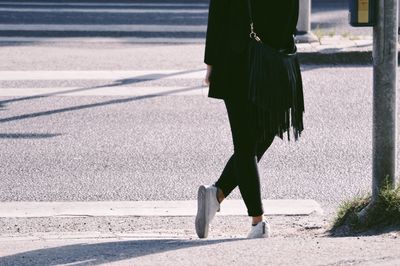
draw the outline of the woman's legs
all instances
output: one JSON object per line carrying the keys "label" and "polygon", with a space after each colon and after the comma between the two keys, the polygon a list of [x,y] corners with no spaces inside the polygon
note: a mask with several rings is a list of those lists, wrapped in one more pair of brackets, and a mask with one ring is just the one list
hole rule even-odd
{"label": "woman's legs", "polygon": [[236,186],[238,186],[245,203],[248,210],[248,215],[254,217],[260,217],[263,213],[261,198],[260,181],[257,164],[261,159],[265,152],[271,144],[275,136],[270,136],[264,143],[257,143],[256,138],[256,124],[255,110],[249,102],[240,100],[225,100],[225,103],[230,123],[234,147],[234,153],[228,161],[219,179],[215,184],[221,191],[219,199],[220,200],[229,195]]}
{"label": "woman's legs", "polygon": [[[236,175],[234,169],[234,154],[232,154],[225,166],[219,179],[216,183],[218,186],[218,193],[217,197],[219,202],[220,202],[226,197],[235,189],[238,184]],[[257,163],[260,161],[263,155],[270,146],[274,140],[274,136],[271,136],[264,142],[257,144]]]}

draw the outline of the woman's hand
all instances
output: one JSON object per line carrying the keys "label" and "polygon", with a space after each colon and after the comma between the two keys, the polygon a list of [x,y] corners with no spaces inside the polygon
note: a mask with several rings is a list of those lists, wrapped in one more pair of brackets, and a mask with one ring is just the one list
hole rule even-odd
{"label": "woman's hand", "polygon": [[209,79],[211,74],[212,68],[212,66],[211,65],[207,65],[207,69],[206,74],[204,81],[204,84],[207,86],[211,85],[210,84],[210,79]]}

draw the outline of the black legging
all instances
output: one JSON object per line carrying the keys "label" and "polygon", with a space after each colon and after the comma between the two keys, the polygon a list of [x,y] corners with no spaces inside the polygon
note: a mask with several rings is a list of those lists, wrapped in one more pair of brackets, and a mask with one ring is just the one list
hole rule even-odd
{"label": "black legging", "polygon": [[265,152],[271,145],[275,136],[268,136],[264,142],[257,142],[257,136],[256,119],[254,106],[249,103],[246,99],[232,100],[225,99],[224,102],[227,110],[232,136],[234,148],[234,152],[228,161],[218,181],[213,184],[221,189],[225,197],[229,195],[237,185],[247,208],[248,216],[260,216],[264,213],[262,204],[259,173],[257,164],[260,160]]}

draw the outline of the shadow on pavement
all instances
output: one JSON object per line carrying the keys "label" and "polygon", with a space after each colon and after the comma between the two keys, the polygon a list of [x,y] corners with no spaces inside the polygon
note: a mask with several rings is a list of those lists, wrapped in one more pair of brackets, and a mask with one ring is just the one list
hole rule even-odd
{"label": "shadow on pavement", "polygon": [[[51,93],[40,94],[31,96],[15,98],[13,98],[6,100],[0,101],[0,107],[3,107],[5,104],[15,102],[28,100],[32,100],[46,97],[55,96],[59,94],[64,94],[78,92],[91,90],[104,88],[109,87],[115,87],[138,83],[148,81],[152,81],[184,74],[192,73],[204,70],[205,69],[196,69],[192,70],[188,70],[176,72],[171,74],[151,74],[128,78],[114,81],[113,83],[104,85],[85,88],[81,88],[69,90],[59,91]],[[153,77],[156,75],[156,78]]]}
{"label": "shadow on pavement", "polygon": [[62,135],[60,134],[56,134],[38,133],[0,133],[0,139],[38,139],[56,137]]}
{"label": "shadow on pavement", "polygon": [[0,258],[0,265],[56,265],[63,264],[86,265],[95,265],[136,258],[152,254],[156,254],[176,250],[194,247],[210,245],[235,241],[246,240],[246,238],[230,238],[228,239],[206,240],[158,239],[148,239],[140,240],[118,241],[101,243],[87,244],[84,243],[57,247],[39,249],[20,253]]}
{"label": "shadow on pavement", "polygon": [[[196,86],[187,88],[165,91],[163,92],[131,97],[127,98],[117,99],[97,103],[75,106],[63,108],[52,110],[20,115],[11,117],[4,118],[0,119],[0,123],[2,123],[19,120],[49,115],[66,112],[79,110],[96,107],[109,105],[114,104],[119,104],[139,100],[156,97],[163,96],[175,93],[182,92],[199,89],[203,89],[203,86]],[[154,79],[154,74],[135,77],[125,79],[117,80],[111,84],[104,85],[86,88],[80,88],[71,90],[67,90],[50,93],[31,96],[26,97],[14,98],[0,101],[0,107],[4,107],[8,103],[28,100],[32,100],[47,97],[54,96],[58,94],[63,93],[63,94],[96,89],[107,87],[116,87],[136,83],[143,82],[149,80],[156,80],[168,77],[184,74],[191,73],[199,71],[204,69],[197,69],[193,70],[181,71],[175,73],[169,74],[158,74],[159,76]]]}
{"label": "shadow on pavement", "polygon": [[393,225],[389,226],[377,226],[367,230],[361,231],[354,230],[349,227],[349,226],[345,225],[339,227],[335,229],[327,230],[327,236],[332,237],[353,237],[372,236],[376,236],[390,233],[395,232],[397,233],[400,232],[400,226]]}
{"label": "shadow on pavement", "polygon": [[200,86],[195,86],[197,87],[192,87],[181,89],[172,90],[160,93],[148,94],[149,95],[138,96],[126,98],[112,100],[90,104],[81,105],[63,108],[52,110],[26,114],[0,119],[0,123],[4,123],[19,120],[38,117],[51,115],[59,113],[74,111],[91,108],[105,106],[115,104],[120,104],[144,99],[162,96],[167,95],[174,93],[187,91],[204,88]]}

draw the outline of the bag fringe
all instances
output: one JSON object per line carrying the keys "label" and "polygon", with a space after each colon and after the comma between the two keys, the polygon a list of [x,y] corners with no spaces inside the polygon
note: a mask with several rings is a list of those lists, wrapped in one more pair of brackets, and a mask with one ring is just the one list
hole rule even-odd
{"label": "bag fringe", "polygon": [[300,65],[297,54],[287,56],[262,43],[252,41],[249,47],[249,87],[248,98],[256,105],[258,126],[261,132],[259,136],[261,141],[265,140],[267,136],[273,134],[278,136],[283,140],[283,135],[286,131],[289,142],[290,140],[290,127],[292,127],[295,140],[296,142],[299,138],[303,129],[304,97],[303,92],[302,78],[300,69]]}

